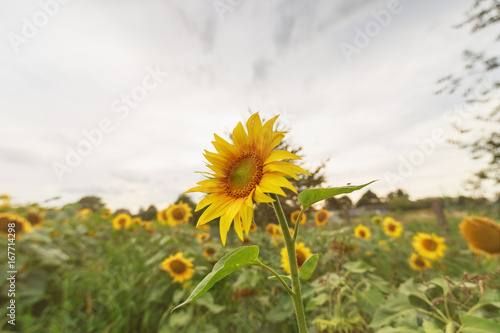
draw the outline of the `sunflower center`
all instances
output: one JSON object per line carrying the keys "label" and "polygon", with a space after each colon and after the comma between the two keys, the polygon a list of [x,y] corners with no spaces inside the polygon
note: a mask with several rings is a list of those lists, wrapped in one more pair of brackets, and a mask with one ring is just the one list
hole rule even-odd
{"label": "sunflower center", "polygon": [[388,230],[391,232],[394,232],[396,228],[397,227],[393,224],[389,224],[388,226]]}
{"label": "sunflower center", "polygon": [[126,219],[123,218],[119,220],[118,223],[121,227],[125,227],[126,223]]}
{"label": "sunflower center", "polygon": [[178,207],[173,210],[172,215],[176,220],[183,220],[186,214],[186,211],[182,208],[181,208]]}
{"label": "sunflower center", "polygon": [[360,230],[359,233],[359,234],[361,238],[365,238],[366,236],[366,234],[364,230]]}
{"label": "sunflower center", "polygon": [[215,249],[213,248],[208,248],[207,247],[206,252],[208,255],[213,255],[215,253]]}
{"label": "sunflower center", "polygon": [[419,267],[421,267],[421,268],[426,266],[424,261],[420,258],[416,258],[414,261],[414,264]]}
{"label": "sunflower center", "polygon": [[327,217],[325,212],[319,212],[318,215],[318,220],[322,222],[322,221],[326,220],[326,216]]}
{"label": "sunflower center", "polygon": [[305,257],[304,253],[303,253],[300,251],[296,251],[296,254],[298,266],[300,268],[303,264],[307,258]]}
{"label": "sunflower center", "polygon": [[173,272],[177,274],[181,274],[185,272],[186,268],[186,264],[182,261],[178,259],[174,259],[170,264],[170,267]]}
{"label": "sunflower center", "polygon": [[263,165],[261,160],[258,155],[253,152],[242,153],[239,158],[231,164],[227,171],[227,176],[226,191],[228,195],[239,198],[248,196],[260,181],[262,179],[263,171]]}
{"label": "sunflower center", "polygon": [[422,245],[426,250],[431,251],[435,251],[437,247],[437,244],[434,240],[430,239],[425,239],[422,241]]}

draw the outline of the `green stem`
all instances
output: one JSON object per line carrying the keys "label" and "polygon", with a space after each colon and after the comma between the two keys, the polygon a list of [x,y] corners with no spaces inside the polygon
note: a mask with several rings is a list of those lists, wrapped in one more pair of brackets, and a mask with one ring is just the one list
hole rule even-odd
{"label": "green stem", "polygon": [[296,239],[298,232],[298,228],[296,224],[293,240],[287,222],[277,194],[270,194],[270,197],[274,199],[273,206],[282,230],[287,250],[290,266],[290,270],[292,282],[292,289],[295,294],[291,296],[293,301],[296,314],[299,331],[299,333],[307,333],[307,327],[304,307],[302,298],[299,274],[294,239]]}
{"label": "green stem", "polygon": [[270,267],[264,264],[259,261],[259,263],[257,263],[257,265],[267,270],[276,277],[283,286],[292,298],[295,294],[290,288],[288,285],[282,278],[279,274]]}
{"label": "green stem", "polygon": [[299,221],[300,221],[302,216],[306,209],[304,208],[303,207],[299,214],[297,218],[295,223],[294,230],[293,239],[292,237],[293,242],[295,242],[297,238],[299,225],[300,224]]}

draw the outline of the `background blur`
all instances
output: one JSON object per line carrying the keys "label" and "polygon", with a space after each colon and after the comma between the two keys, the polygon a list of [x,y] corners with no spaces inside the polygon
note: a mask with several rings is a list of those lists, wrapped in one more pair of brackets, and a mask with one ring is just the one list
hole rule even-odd
{"label": "background blur", "polygon": [[[0,11],[1,30],[0,103],[0,192],[10,194],[17,203],[40,202],[60,195],[57,205],[75,201],[85,195],[98,195],[113,209],[124,207],[134,209],[151,204],[166,206],[203,177],[193,171],[204,170],[203,149],[214,150],[210,143],[214,132],[225,137],[237,123],[256,110],[266,119],[279,113],[282,126],[290,130],[287,140],[301,147],[305,167],[313,168],[324,162],[327,185],[361,184],[374,179],[380,180],[369,188],[381,196],[401,187],[413,197],[469,194],[462,183],[488,163],[487,156],[473,161],[468,150],[449,143],[450,138],[462,141],[474,131],[463,135],[453,127],[458,124],[483,133],[500,132],[497,120],[475,124],[474,116],[487,114],[498,101],[498,90],[491,89],[499,77],[494,65],[480,79],[467,76],[460,89],[477,88],[472,93],[487,98],[485,103],[468,104],[459,88],[453,94],[435,92],[454,84],[436,82],[449,75],[459,76],[467,72],[464,49],[498,55],[498,28],[492,25],[473,33],[471,25],[453,28],[465,20],[473,2],[469,0],[421,1],[229,1],[98,1],[58,0],[14,1],[2,0]],[[495,196],[493,182],[475,191],[474,195]]]}

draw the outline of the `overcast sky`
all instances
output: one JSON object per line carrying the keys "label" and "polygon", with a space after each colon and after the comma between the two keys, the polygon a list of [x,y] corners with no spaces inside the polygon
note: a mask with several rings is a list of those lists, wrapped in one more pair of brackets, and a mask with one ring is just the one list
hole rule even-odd
{"label": "overcast sky", "polygon": [[437,79],[462,69],[461,52],[467,47],[480,50],[493,47],[494,32],[490,29],[471,36],[468,29],[453,29],[471,5],[472,0],[414,1],[269,1],[243,0],[189,1],[149,0],[145,1],[61,0],[17,1],[1,0],[0,131],[0,193],[9,193],[16,203],[39,202],[58,195],[62,198],[53,204],[73,202],[85,195],[98,195],[113,209],[124,207],[134,210],[152,203],[162,209],[203,177],[194,171],[205,171],[203,149],[212,150],[213,132],[225,137],[239,121],[244,121],[252,109],[267,118],[280,113],[283,125],[290,129],[287,139],[303,148],[304,166],[311,168],[328,159],[326,174],[329,186],[358,184],[380,179],[369,188],[382,196],[396,187],[404,188],[413,198],[463,194],[462,181],[483,163],[471,160],[467,152],[443,141],[443,137],[456,135],[444,114],[462,101],[459,96],[435,95]]}

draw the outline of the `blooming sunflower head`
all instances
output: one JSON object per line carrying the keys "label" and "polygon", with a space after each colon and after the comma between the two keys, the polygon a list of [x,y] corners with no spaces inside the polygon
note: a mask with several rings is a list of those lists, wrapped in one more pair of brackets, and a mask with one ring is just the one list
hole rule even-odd
{"label": "blooming sunflower head", "polygon": [[267,225],[265,229],[268,234],[272,236],[275,234],[275,229],[280,227],[278,226],[280,225],[278,225],[274,223],[271,223],[267,224]]}
{"label": "blooming sunflower head", "polygon": [[203,255],[205,258],[209,258],[215,255],[215,254],[217,250],[215,247],[210,247],[210,246],[203,249]]}
{"label": "blooming sunflower head", "polygon": [[209,231],[210,229],[210,225],[208,224],[204,224],[206,225],[201,225],[196,228],[200,230],[203,231]]}
{"label": "blooming sunflower head", "polygon": [[168,223],[167,210],[169,209],[164,209],[157,212],[157,220],[158,220],[160,224],[165,225],[169,224]]}
{"label": "blooming sunflower head", "polygon": [[131,216],[125,213],[120,213],[114,217],[112,221],[112,225],[115,230],[119,230],[123,228],[123,229],[127,229],[130,227],[132,219]]}
{"label": "blooming sunflower head", "polygon": [[82,209],[81,209],[77,212],[76,217],[81,220],[86,220],[90,218],[90,217],[93,213],[92,209],[88,208],[84,208]]}
{"label": "blooming sunflower head", "polygon": [[249,230],[251,232],[255,232],[257,231],[257,227],[256,223],[252,223]]}
{"label": "blooming sunflower head", "polygon": [[369,228],[367,227],[362,225],[358,225],[354,230],[355,237],[363,239],[367,241],[369,241],[371,237],[371,233]]}
{"label": "blooming sunflower head", "polygon": [[385,234],[389,236],[394,238],[398,238],[402,236],[403,228],[400,222],[395,221],[392,217],[387,217],[383,220],[382,225],[382,227]]}
{"label": "blooming sunflower head", "polygon": [[178,201],[180,202],[172,205],[167,208],[166,214],[167,218],[167,223],[170,225],[177,226],[188,222],[191,217],[193,216],[192,211],[188,204],[182,201]]}
{"label": "blooming sunflower head", "polygon": [[41,227],[44,220],[43,216],[41,214],[34,212],[29,212],[26,216],[26,218],[34,228],[39,228]]}
{"label": "blooming sunflower head", "polygon": [[142,220],[141,217],[137,216],[139,217],[135,217],[131,219],[131,225],[134,226],[140,226],[142,224]]}
{"label": "blooming sunflower head", "polygon": [[[307,247],[306,247],[304,242],[299,242],[301,243],[296,244],[296,254],[299,271],[303,264],[312,254],[311,250]],[[286,273],[290,275],[290,264],[286,248],[281,249],[281,266]]]}
{"label": "blooming sunflower head", "polygon": [[448,247],[444,244],[445,240],[443,237],[438,237],[435,233],[429,234],[420,232],[413,236],[412,240],[412,244],[414,248],[420,256],[433,260],[437,260],[441,257],[444,257],[444,250]]}
{"label": "blooming sunflower head", "polygon": [[432,265],[427,259],[423,258],[418,255],[414,253],[412,253],[410,258],[408,259],[409,265],[410,263],[411,268],[417,271],[421,271],[427,268],[431,268],[433,266]]}
{"label": "blooming sunflower head", "polygon": [[[297,211],[293,211],[290,216],[290,219],[293,224],[295,224],[298,217],[300,213],[300,210],[295,210]],[[301,218],[299,222],[300,225],[304,225],[306,223],[307,219],[307,218],[306,214],[302,214]]]}
{"label": "blooming sunflower head", "polygon": [[466,240],[468,245],[471,250],[477,253],[483,251],[490,255],[496,256],[500,255],[500,225],[493,220],[485,217],[467,217],[459,224],[460,232]]}
{"label": "blooming sunflower head", "polygon": [[372,216],[371,222],[376,225],[380,225],[382,221],[382,218],[379,216],[374,216],[373,218]]}
{"label": "blooming sunflower head", "polygon": [[10,229],[14,229],[15,233],[32,233],[33,229],[30,223],[24,218],[16,214],[4,213],[0,213],[0,234],[9,234],[13,233],[8,230]]}
{"label": "blooming sunflower head", "polygon": [[315,213],[315,221],[316,225],[321,227],[325,225],[329,219],[331,215],[331,214],[328,210],[324,209],[322,209]]}
{"label": "blooming sunflower head", "polygon": [[174,255],[171,255],[167,258],[161,263],[162,269],[168,272],[170,276],[175,280],[173,281],[181,283],[188,280],[192,279],[194,272],[192,260],[183,258],[183,252],[179,252]]}
{"label": "blooming sunflower head", "polygon": [[197,235],[198,242],[199,240],[201,244],[206,244],[211,242],[211,237],[209,233],[201,233]]}
{"label": "blooming sunflower head", "polygon": [[106,219],[107,219],[112,215],[110,210],[106,208],[105,208],[102,213],[101,216],[101,218]]}
{"label": "blooming sunflower head", "polygon": [[297,165],[280,160],[299,159],[299,157],[289,152],[275,149],[284,137],[284,132],[273,132],[273,126],[277,119],[276,116],[263,124],[258,113],[254,113],[248,120],[246,124],[246,132],[241,121],[232,132],[233,145],[217,135],[212,142],[217,153],[205,151],[204,155],[208,162],[207,166],[212,171],[207,173],[207,178],[186,192],[202,192],[208,194],[197,204],[196,211],[208,207],[199,218],[197,225],[202,225],[220,217],[219,227],[222,242],[225,246],[227,234],[234,221],[242,223],[234,223],[234,229],[241,240],[244,240],[243,231],[248,235],[253,219],[253,213],[254,203],[267,203],[275,201],[265,193],[286,195],[282,188],[287,188],[296,193],[297,192],[291,183],[286,179],[287,175],[298,180],[297,173],[310,174]]}

